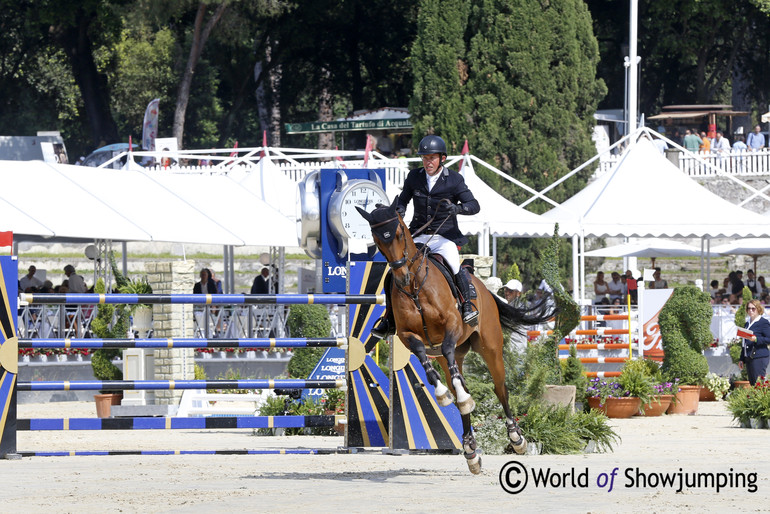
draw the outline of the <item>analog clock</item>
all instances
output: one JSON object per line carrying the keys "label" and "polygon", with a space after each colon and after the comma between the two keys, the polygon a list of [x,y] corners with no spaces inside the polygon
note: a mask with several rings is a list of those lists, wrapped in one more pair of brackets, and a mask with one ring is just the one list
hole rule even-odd
{"label": "analog clock", "polygon": [[340,254],[347,254],[347,239],[353,239],[368,240],[372,239],[369,223],[359,214],[355,207],[360,207],[368,212],[374,210],[376,204],[389,204],[388,198],[383,188],[378,181],[360,179],[346,180],[345,172],[340,172],[341,176],[337,190],[331,195],[328,213],[329,225],[339,244]]}

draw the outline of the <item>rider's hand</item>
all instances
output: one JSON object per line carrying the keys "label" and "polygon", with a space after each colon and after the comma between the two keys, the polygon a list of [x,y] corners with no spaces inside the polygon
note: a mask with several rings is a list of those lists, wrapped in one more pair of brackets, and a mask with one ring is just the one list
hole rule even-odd
{"label": "rider's hand", "polygon": [[462,206],[457,204],[453,204],[449,203],[451,204],[446,204],[443,210],[450,215],[456,215],[461,213],[462,211]]}

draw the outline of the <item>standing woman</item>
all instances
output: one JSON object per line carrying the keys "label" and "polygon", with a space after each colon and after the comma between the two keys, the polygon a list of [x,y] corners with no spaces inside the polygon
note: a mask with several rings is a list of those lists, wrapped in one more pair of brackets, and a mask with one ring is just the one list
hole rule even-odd
{"label": "standing woman", "polygon": [[770,350],[767,348],[770,343],[770,322],[762,316],[764,309],[760,301],[753,299],[748,302],[746,306],[746,311],[750,318],[745,327],[752,331],[753,335],[750,339],[744,338],[740,361],[738,365],[740,369],[746,367],[750,384],[754,385],[758,377],[764,377],[770,360]]}

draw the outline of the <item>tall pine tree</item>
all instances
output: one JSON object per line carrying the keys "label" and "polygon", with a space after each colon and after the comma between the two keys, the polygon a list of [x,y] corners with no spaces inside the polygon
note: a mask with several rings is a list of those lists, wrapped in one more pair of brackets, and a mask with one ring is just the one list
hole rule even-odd
{"label": "tall pine tree", "polygon": [[[417,39],[412,52],[415,92],[410,108],[418,139],[425,133],[437,133],[446,139],[450,152],[459,151],[464,138],[468,138],[472,152],[490,162],[504,172],[538,190],[543,189],[595,154],[591,136],[596,106],[607,92],[603,82],[595,76],[599,55],[590,15],[582,0],[508,0],[452,1],[423,0],[420,5]],[[526,282],[534,279],[539,245],[532,241],[505,242],[497,249],[503,264],[519,263]],[[519,204],[530,195],[503,179],[479,170],[483,178],[505,196]],[[580,176],[570,179],[548,194],[557,201],[563,201],[584,186],[590,170],[585,170]],[[544,212],[550,205],[536,202],[531,207],[534,212]]]}

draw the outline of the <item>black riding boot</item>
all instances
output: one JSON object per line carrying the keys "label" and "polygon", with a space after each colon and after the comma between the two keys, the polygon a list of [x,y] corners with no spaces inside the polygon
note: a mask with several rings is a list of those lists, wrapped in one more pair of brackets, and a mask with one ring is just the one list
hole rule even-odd
{"label": "black riding boot", "polygon": [[459,272],[455,276],[455,282],[463,299],[462,308],[463,322],[474,327],[478,322],[478,311],[474,309],[469,299],[470,297],[470,291],[469,278],[465,268],[461,268]]}
{"label": "black riding boot", "polygon": [[395,320],[390,306],[391,302],[391,297],[390,293],[392,277],[389,272],[385,277],[384,290],[386,297],[386,310],[382,317],[376,322],[371,331],[371,334],[379,339],[384,339],[391,335],[395,334]]}

